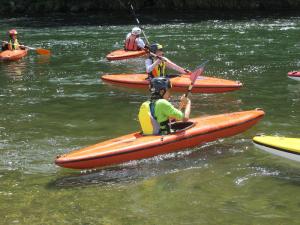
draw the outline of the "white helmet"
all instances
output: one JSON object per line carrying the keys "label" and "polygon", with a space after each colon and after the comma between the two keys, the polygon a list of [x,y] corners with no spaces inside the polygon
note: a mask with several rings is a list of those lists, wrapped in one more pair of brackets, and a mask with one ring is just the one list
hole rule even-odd
{"label": "white helmet", "polygon": [[131,34],[136,35],[136,36],[141,34],[141,29],[138,27],[134,27],[131,32]]}

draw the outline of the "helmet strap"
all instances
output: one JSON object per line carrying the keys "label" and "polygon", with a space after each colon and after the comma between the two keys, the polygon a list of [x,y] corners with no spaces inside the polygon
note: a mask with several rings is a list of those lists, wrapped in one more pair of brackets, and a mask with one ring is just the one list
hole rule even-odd
{"label": "helmet strap", "polygon": [[163,98],[166,92],[165,88],[164,90],[163,88],[162,91],[161,89],[159,93],[161,97],[162,98]]}
{"label": "helmet strap", "polygon": [[162,98],[160,94],[156,92],[154,93],[152,93],[150,99],[150,101],[155,101]]}

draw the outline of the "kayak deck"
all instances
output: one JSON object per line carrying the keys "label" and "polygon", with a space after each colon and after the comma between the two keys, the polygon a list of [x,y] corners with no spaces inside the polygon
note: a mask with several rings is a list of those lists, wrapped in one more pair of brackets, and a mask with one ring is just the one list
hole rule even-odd
{"label": "kayak deck", "polygon": [[288,77],[295,80],[300,81],[300,71],[292,71],[288,73]]}
{"label": "kayak deck", "polygon": [[253,138],[254,145],[261,149],[270,153],[276,155],[293,160],[298,161],[300,162],[300,138],[288,138],[284,137],[266,136],[257,136]]}
{"label": "kayak deck", "polygon": [[210,116],[191,119],[190,121],[194,123],[195,125],[189,129],[172,134],[163,136],[159,135],[144,136],[139,133],[134,133],[123,136],[96,144],[79,150],[74,151],[56,158],[55,163],[60,166],[68,168],[80,169],[84,169],[107,166],[137,159],[152,157],[156,155],[162,154],[190,147],[193,147],[203,143],[213,141],[219,138],[228,137],[242,132],[248,129],[259,121],[264,116],[264,112],[261,110],[250,110],[252,111],[247,111]]}
{"label": "kayak deck", "polygon": [[147,54],[144,50],[134,51],[127,51],[123,49],[119,49],[112,52],[107,55],[106,58],[111,61],[114,60],[120,60],[132,58],[139,57],[144,55]]}
{"label": "kayak deck", "polygon": [[[228,80],[210,77],[200,76],[196,81],[192,89],[192,93],[218,93],[234,91],[239,89],[243,86],[241,82]],[[149,80],[145,79],[149,76],[146,74],[119,74],[115,75],[104,75],[100,78],[105,82],[124,87],[138,89],[148,89],[149,85]],[[188,87],[191,83],[189,75],[182,75],[176,77],[170,78],[172,85],[172,91],[177,92],[186,92]]]}

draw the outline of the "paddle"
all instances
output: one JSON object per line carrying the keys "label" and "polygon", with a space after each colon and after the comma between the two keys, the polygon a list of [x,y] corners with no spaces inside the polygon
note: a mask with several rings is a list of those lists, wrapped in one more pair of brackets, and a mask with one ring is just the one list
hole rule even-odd
{"label": "paddle", "polygon": [[[208,60],[206,61],[196,68],[190,75],[191,84],[189,86],[187,92],[183,95],[187,98],[189,94],[190,94],[195,83],[198,77],[201,76],[204,71],[205,65],[210,61]],[[183,110],[181,109],[183,108],[181,104],[180,103],[179,110]]]}
{"label": "paddle", "polygon": [[148,39],[145,34],[139,20],[136,15],[132,4],[130,4],[130,5],[132,12],[133,16],[134,16],[137,23],[141,29],[141,30],[146,41],[147,45],[149,45],[149,43]]}
{"label": "paddle", "polygon": [[[166,62],[168,60],[164,59],[164,57],[156,55],[156,54],[152,52],[151,53],[149,49],[146,48],[142,49],[150,54],[150,55],[159,59]],[[180,67],[174,63],[170,61],[167,62],[172,65],[174,66],[172,67],[178,67],[176,68]],[[187,73],[188,73],[192,72],[186,69],[183,70]]]}
{"label": "paddle", "polygon": [[188,97],[189,93],[190,94],[193,87],[198,77],[201,76],[204,71],[205,65],[210,61],[208,60],[206,61],[199,66],[191,73],[190,77],[191,83],[188,88],[187,92],[185,93],[185,97]]}
{"label": "paddle", "polygon": [[[149,42],[147,37],[143,30],[142,26],[141,26],[140,22],[135,13],[135,11],[132,4],[130,4],[131,9],[133,16],[134,16],[137,23],[141,29],[142,33],[145,38],[147,45],[149,45]],[[149,49],[145,48],[143,49],[150,54],[150,55],[155,57],[161,60],[166,61],[163,57],[157,55],[151,52],[150,51]],[[170,61],[168,61],[168,63],[173,65],[173,67],[177,67],[178,69],[178,67],[179,66],[174,63]],[[186,69],[184,69],[186,73],[189,73],[190,71]]]}
{"label": "paddle", "polygon": [[51,53],[51,51],[46,49],[40,48],[36,48],[23,45],[21,45],[21,46],[26,48],[30,50],[35,50],[37,54],[44,55],[50,55]]}
{"label": "paddle", "polygon": [[[19,45],[22,47],[26,48],[30,50],[34,50],[38,53],[36,54],[45,55],[50,55],[51,53],[51,51],[46,49],[40,48],[36,48],[23,45]],[[2,43],[4,43],[8,44],[8,42],[6,41],[2,41]]]}

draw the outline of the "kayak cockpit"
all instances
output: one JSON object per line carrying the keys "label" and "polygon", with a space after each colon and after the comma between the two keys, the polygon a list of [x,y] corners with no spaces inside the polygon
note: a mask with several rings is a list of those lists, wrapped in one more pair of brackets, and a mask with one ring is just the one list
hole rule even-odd
{"label": "kayak cockpit", "polygon": [[195,122],[188,121],[186,122],[175,122],[170,124],[171,130],[172,131],[171,134],[177,133],[191,128],[195,126]]}

